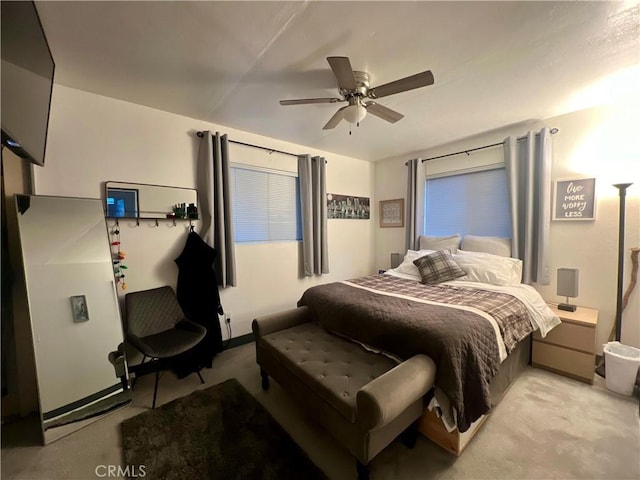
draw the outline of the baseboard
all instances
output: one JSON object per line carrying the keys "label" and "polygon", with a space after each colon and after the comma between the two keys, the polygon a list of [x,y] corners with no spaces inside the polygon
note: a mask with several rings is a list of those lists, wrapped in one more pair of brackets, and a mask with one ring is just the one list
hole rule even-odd
{"label": "baseboard", "polygon": [[234,337],[229,340],[228,344],[226,344],[224,348],[225,350],[246,344],[254,342],[254,337],[252,332],[248,334],[237,337]]}

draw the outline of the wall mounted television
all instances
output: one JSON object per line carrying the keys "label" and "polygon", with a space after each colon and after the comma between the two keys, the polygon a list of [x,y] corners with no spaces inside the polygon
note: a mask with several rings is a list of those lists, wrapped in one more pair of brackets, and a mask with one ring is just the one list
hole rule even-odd
{"label": "wall mounted television", "polygon": [[1,23],[1,108],[0,112],[2,136],[2,143],[19,156],[27,159],[36,164],[43,166],[45,161],[46,143],[55,64],[43,29],[34,2],[30,1],[1,1],[0,5]]}

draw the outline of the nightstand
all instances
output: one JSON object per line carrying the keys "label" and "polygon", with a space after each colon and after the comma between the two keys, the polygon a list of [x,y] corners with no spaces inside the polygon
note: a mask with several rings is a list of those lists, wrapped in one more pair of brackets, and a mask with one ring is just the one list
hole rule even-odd
{"label": "nightstand", "polygon": [[532,365],[581,381],[592,384],[595,367],[595,352],[596,330],[598,318],[598,311],[590,308],[579,307],[573,312],[558,310],[555,305],[548,305],[551,309],[563,322],[550,331],[544,339],[538,332],[534,332],[532,350]]}

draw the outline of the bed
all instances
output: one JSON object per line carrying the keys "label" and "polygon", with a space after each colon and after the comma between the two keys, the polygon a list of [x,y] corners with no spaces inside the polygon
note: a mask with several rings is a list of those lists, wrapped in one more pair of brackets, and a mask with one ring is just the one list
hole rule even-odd
{"label": "bed", "polygon": [[492,408],[529,362],[530,334],[537,330],[543,336],[560,322],[533,287],[520,284],[522,263],[505,255],[507,250],[466,242],[474,248],[484,248],[484,252],[457,250],[460,239],[455,236],[421,240],[421,250],[408,250],[401,265],[382,274],[315,286],[305,292],[297,304],[309,307],[325,329],[362,344],[366,348],[403,360],[420,353],[430,356],[437,365],[435,388],[425,400],[425,414],[420,422],[420,430],[444,448],[459,455]]}

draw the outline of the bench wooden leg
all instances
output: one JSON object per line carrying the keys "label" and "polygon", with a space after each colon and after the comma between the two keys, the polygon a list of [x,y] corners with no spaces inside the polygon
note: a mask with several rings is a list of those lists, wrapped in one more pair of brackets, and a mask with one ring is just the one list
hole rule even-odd
{"label": "bench wooden leg", "polygon": [[412,425],[400,434],[400,440],[407,448],[412,449],[415,447],[417,435],[417,430],[414,425]]}
{"label": "bench wooden leg", "polygon": [[262,380],[261,385],[263,390],[268,390],[269,386],[269,378],[267,373],[264,369],[260,368],[260,373]]}
{"label": "bench wooden leg", "polygon": [[358,480],[369,480],[369,469],[368,465],[366,465],[362,464],[359,460],[356,460],[356,467],[358,478]]}

